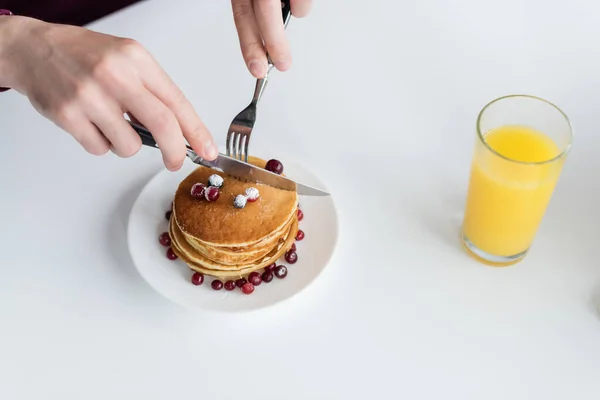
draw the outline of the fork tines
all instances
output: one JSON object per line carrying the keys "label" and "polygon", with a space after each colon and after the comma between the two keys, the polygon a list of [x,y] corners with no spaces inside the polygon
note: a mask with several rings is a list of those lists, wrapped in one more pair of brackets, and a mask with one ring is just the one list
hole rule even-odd
{"label": "fork tines", "polygon": [[226,143],[226,154],[231,157],[237,159],[247,162],[248,158],[248,149],[251,135],[256,117],[256,103],[252,102],[249,106],[237,115],[232,122],[228,131]]}

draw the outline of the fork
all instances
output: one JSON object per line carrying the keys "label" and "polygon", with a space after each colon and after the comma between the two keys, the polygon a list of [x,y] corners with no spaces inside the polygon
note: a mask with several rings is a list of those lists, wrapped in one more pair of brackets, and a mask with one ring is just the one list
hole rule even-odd
{"label": "fork", "polygon": [[[248,160],[248,150],[250,139],[256,120],[257,107],[268,82],[269,76],[274,64],[267,52],[268,68],[264,78],[257,79],[252,100],[249,105],[238,114],[233,120],[228,130],[226,142],[226,152],[227,156],[247,162]],[[281,2],[284,28],[286,28],[291,15],[291,11],[290,0],[285,0]]]}

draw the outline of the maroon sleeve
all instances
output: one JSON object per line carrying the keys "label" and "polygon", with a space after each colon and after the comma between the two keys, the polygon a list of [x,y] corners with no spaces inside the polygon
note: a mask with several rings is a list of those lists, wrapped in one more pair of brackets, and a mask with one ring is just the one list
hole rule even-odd
{"label": "maroon sleeve", "polygon": [[136,2],[141,0],[0,0],[0,8],[11,10],[14,14],[28,16],[50,22],[77,25],[82,25],[93,21]]}

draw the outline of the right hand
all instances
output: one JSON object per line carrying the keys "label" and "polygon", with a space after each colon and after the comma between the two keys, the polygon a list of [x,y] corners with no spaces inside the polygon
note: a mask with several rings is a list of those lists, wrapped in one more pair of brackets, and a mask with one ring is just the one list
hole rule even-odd
{"label": "right hand", "polygon": [[[268,70],[267,56],[266,52],[268,51],[276,68],[282,72],[290,68],[292,59],[289,44],[284,32],[284,27],[282,19],[282,4],[280,0],[231,0],[235,23],[243,56],[247,66],[252,75],[257,78],[263,78]],[[311,7],[312,0],[290,0],[291,12],[294,17],[303,17],[307,15]]]}
{"label": "right hand", "polygon": [[91,154],[101,155],[110,150],[122,157],[129,157],[137,153],[141,146],[141,141],[122,115],[128,112],[152,132],[162,152],[164,163],[169,170],[179,170],[186,156],[185,144],[186,140],[197,153],[208,160],[216,159],[218,150],[209,132],[188,100],[147,51],[135,41],[94,32],[80,27],[51,24],[24,17],[1,17],[0,31],[4,37],[4,73],[2,85],[11,87],[27,96],[37,110],[70,134]]}

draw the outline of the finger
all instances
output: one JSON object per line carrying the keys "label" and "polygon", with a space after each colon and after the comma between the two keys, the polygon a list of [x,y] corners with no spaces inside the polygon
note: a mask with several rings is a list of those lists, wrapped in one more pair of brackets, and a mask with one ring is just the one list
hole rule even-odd
{"label": "finger", "polygon": [[305,17],[309,13],[312,6],[312,0],[291,0],[291,7],[292,15],[295,17],[300,18]]}
{"label": "finger", "polygon": [[89,153],[98,156],[104,155],[110,150],[111,144],[102,134],[96,126],[80,111],[70,112],[57,118],[55,122],[58,126],[67,132]]}
{"label": "finger", "polygon": [[107,153],[110,149],[111,145],[107,138],[103,136],[99,129],[92,123],[88,121],[87,123],[79,125],[77,132],[73,134],[74,137],[88,153],[98,156],[101,156]]}
{"label": "finger", "polygon": [[120,108],[116,104],[111,102],[107,98],[99,102],[93,110],[88,111],[88,115],[91,120],[102,133],[111,143],[114,153],[120,157],[130,157],[136,154],[141,149],[141,139],[126,121]]}
{"label": "finger", "polygon": [[254,3],[255,9],[255,13],[260,30],[268,52],[277,69],[284,71],[288,69],[291,65],[291,54],[288,41],[285,35],[281,9],[281,2],[278,0],[261,0]]}
{"label": "finger", "polygon": [[75,138],[87,152],[93,155],[100,156],[104,155],[110,150],[111,146],[109,141],[94,124],[88,121],[85,126],[79,126],[78,133],[73,135]]}
{"label": "finger", "polygon": [[[183,136],[198,155],[208,160],[214,160],[218,155],[218,148],[207,128],[199,117],[191,104],[182,92],[162,69],[157,64],[155,68],[146,68],[143,70],[142,80],[148,91],[158,98],[173,114],[179,126]],[[137,113],[133,113],[144,122]]]}
{"label": "finger", "polygon": [[255,15],[252,0],[231,0],[232,5],[234,20],[238,35],[241,49],[246,65],[253,76],[258,79],[264,77],[267,72],[267,63],[266,52]]}
{"label": "finger", "polygon": [[132,122],[138,125],[143,126],[143,125],[133,114],[128,112],[127,114],[129,118],[131,121]]}
{"label": "finger", "polygon": [[165,166],[171,171],[175,171],[181,168],[186,155],[185,142],[179,125],[175,116],[167,106],[154,95],[144,88],[138,90],[128,91],[129,96],[123,100],[122,107],[127,111],[135,115],[139,120],[153,135],[162,153]]}

